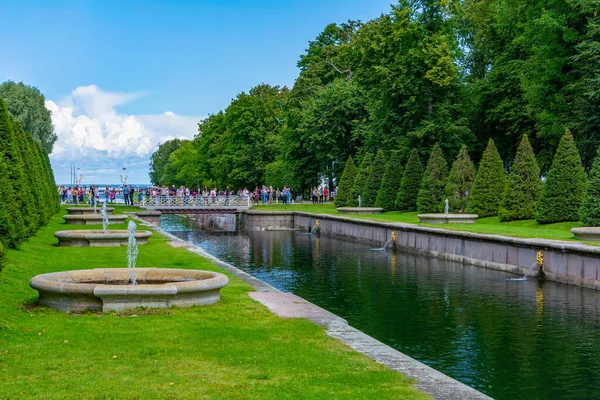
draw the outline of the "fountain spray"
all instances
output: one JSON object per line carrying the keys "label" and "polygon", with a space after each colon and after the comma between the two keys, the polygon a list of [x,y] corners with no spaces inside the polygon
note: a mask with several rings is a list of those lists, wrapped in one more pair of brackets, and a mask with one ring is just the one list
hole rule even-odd
{"label": "fountain spray", "polygon": [[128,255],[128,262],[129,282],[133,285],[137,285],[136,273],[135,270],[136,260],[138,253],[138,248],[135,236],[137,228],[135,222],[131,220],[128,224],[128,234],[129,232],[128,249],[127,253]]}

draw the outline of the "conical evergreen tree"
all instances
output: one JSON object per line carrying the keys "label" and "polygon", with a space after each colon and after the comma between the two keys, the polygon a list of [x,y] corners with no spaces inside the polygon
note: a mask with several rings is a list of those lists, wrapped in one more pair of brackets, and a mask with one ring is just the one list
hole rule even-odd
{"label": "conical evergreen tree", "polygon": [[579,211],[584,195],[586,183],[586,177],[574,139],[568,128],[560,141],[553,161],[542,189],[537,208],[536,219],[538,223],[551,223],[565,221],[575,221],[579,219]]}
{"label": "conical evergreen tree", "polygon": [[412,149],[402,178],[401,185],[396,198],[396,209],[400,210],[413,211],[417,210],[417,195],[420,189],[423,173],[423,167],[416,149]]}
{"label": "conical evergreen tree", "polygon": [[587,227],[600,226],[600,149],[599,149],[589,174],[584,197],[580,210],[580,220]]}
{"label": "conical evergreen tree", "polygon": [[48,216],[48,207],[41,200],[40,186],[36,178],[42,176],[40,172],[37,168],[30,142],[30,133],[24,132],[20,123],[17,121],[15,124],[15,132],[23,160],[24,164],[26,165],[27,189],[30,193],[34,215],[35,224],[34,229],[35,230],[39,229],[46,221]]}
{"label": "conical evergreen tree", "polygon": [[349,156],[345,166],[338,186],[338,190],[335,198],[334,203],[336,207],[342,207],[347,206],[348,199],[348,195],[354,183],[357,172],[355,164],[351,156]]}
{"label": "conical evergreen tree", "polygon": [[368,207],[373,207],[375,203],[381,182],[386,169],[386,162],[384,154],[382,151],[378,151],[376,156],[373,162],[370,174],[365,184],[362,199],[363,206]]}
{"label": "conical evergreen tree", "polygon": [[501,221],[519,220],[530,219],[534,218],[538,199],[542,189],[542,183],[540,177],[540,169],[527,135],[523,135],[516,154],[504,193],[503,200],[498,215]]}
{"label": "conical evergreen tree", "polygon": [[4,189],[8,196],[5,200],[7,203],[2,202],[2,206],[6,207],[11,221],[12,228],[10,233],[7,238],[9,246],[16,247],[19,242],[23,240],[26,234],[26,230],[21,212],[21,194],[18,189],[22,189],[22,182],[17,181],[22,177],[23,171],[18,169],[23,167],[19,164],[18,151],[15,144],[12,123],[12,119],[8,113],[5,103],[0,98],[0,147],[5,167],[5,173],[1,174],[7,179],[1,182],[2,186],[6,186]]}
{"label": "conical evergreen tree", "polygon": [[505,188],[506,178],[502,160],[495,145],[494,141],[490,139],[482,157],[472,189],[467,206],[467,212],[479,215],[479,217],[485,217],[497,215]]}
{"label": "conical evergreen tree", "polygon": [[440,146],[437,143],[433,148],[426,167],[418,194],[417,203],[417,211],[426,213],[433,212],[433,213],[442,211],[444,207],[443,203],[444,195],[444,185],[447,173],[448,166]]}
{"label": "conical evergreen tree", "polygon": [[11,118],[12,136],[10,140],[12,144],[13,163],[14,167],[13,171],[14,177],[13,187],[17,201],[20,207],[22,217],[25,228],[25,236],[28,237],[38,230],[39,225],[33,198],[32,189],[29,185],[29,180],[27,174],[27,169],[23,156],[23,138],[18,134],[18,130],[22,128],[20,122]]}
{"label": "conical evergreen tree", "polygon": [[467,146],[463,144],[456,159],[453,164],[445,186],[445,190],[449,203],[449,208],[451,212],[463,213],[467,207],[468,200],[475,177],[475,169],[468,153]]}
{"label": "conical evergreen tree", "polygon": [[17,234],[13,222],[13,215],[11,211],[11,207],[16,207],[14,201],[14,197],[7,170],[6,161],[4,156],[4,152],[0,148],[0,242],[6,247],[10,246],[14,247],[18,242]]}
{"label": "conical evergreen tree", "polygon": [[396,210],[395,201],[401,184],[403,173],[403,169],[399,152],[393,151],[390,157],[386,171],[383,176],[378,194],[376,199],[375,206],[384,209],[384,211],[391,211]]}
{"label": "conical evergreen tree", "polygon": [[367,153],[363,158],[362,162],[352,188],[351,194],[348,199],[348,206],[354,207],[358,206],[358,197],[361,196],[361,206],[363,202],[362,201],[363,193],[365,186],[367,180],[370,175],[372,166],[372,157],[371,153]]}

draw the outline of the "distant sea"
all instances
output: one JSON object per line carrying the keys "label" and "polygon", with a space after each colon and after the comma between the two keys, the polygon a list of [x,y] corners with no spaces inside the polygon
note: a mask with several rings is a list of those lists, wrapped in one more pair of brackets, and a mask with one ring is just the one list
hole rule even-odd
{"label": "distant sea", "polygon": [[[100,183],[86,182],[82,182],[79,186],[88,187],[91,185],[96,185],[100,188],[104,188],[107,186],[110,188],[115,188],[122,187],[122,185],[120,184],[112,184]],[[131,185],[135,188],[144,188],[153,186],[149,183],[141,184],[129,183],[128,181],[127,186]],[[58,183],[57,186],[75,186],[70,183]]]}

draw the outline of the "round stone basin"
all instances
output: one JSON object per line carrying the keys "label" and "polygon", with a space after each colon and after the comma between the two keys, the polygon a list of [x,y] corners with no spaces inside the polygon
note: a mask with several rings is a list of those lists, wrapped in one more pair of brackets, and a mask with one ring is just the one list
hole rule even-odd
{"label": "round stone basin", "polygon": [[228,284],[228,278],[220,273],[198,270],[155,268],[136,268],[137,285],[128,284],[128,268],[107,268],[105,269],[76,270],[38,275],[30,279],[30,286],[39,292],[39,304],[64,312],[94,310],[106,312],[134,309],[138,307],[157,308],[166,308],[172,306],[184,307],[213,304],[220,299],[220,289]]}
{"label": "round stone basin", "polygon": [[578,228],[572,228],[571,231],[574,235],[576,239],[587,241],[592,241],[596,242],[600,241],[600,227],[582,227]]}
{"label": "round stone basin", "polygon": [[476,222],[478,215],[474,214],[456,214],[434,213],[429,214],[421,214],[417,215],[421,223],[434,224],[443,224],[447,223],[456,224],[472,224]]}
{"label": "round stone basin", "polygon": [[383,212],[383,208],[367,207],[341,207],[336,210],[341,214],[378,214],[382,212]]}
{"label": "round stone basin", "polygon": [[[102,215],[98,212],[97,214],[93,214],[65,215],[63,217],[66,224],[87,225],[102,224]],[[128,216],[120,214],[112,214],[107,216],[109,224],[119,224],[124,223]]]}
{"label": "round stone basin", "polygon": [[[69,207],[65,209],[67,210],[67,211],[69,215],[89,214],[93,214],[94,212],[94,208],[92,207]],[[108,208],[107,209],[107,214],[111,214],[114,210],[114,208],[110,207]],[[99,215],[101,211],[101,207],[97,207],[96,212]]]}
{"label": "round stone basin", "polygon": [[143,211],[139,212],[134,213],[142,219],[148,223],[156,225],[160,223],[160,217],[163,213],[156,211]]}
{"label": "round stone basin", "polygon": [[[65,230],[55,232],[54,235],[58,240],[58,246],[63,247],[108,247],[124,245],[128,245],[129,234],[127,230],[107,230],[106,232],[102,230]],[[137,244],[148,244],[148,238],[152,236],[151,231],[137,231],[135,235]]]}

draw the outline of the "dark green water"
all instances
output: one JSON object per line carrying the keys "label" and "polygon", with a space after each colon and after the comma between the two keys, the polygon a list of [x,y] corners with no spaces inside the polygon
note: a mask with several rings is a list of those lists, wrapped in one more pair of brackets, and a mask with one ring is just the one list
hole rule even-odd
{"label": "dark green water", "polygon": [[160,226],[176,235],[199,245],[212,254],[284,291],[292,292],[346,319],[353,326],[408,355],[497,399],[600,399],[600,294],[593,291],[550,282],[540,284],[536,280],[508,281],[509,274],[436,259],[390,251],[372,251],[368,246],[336,239],[291,232],[258,232],[247,235],[218,234],[191,230],[183,219],[164,215]]}

